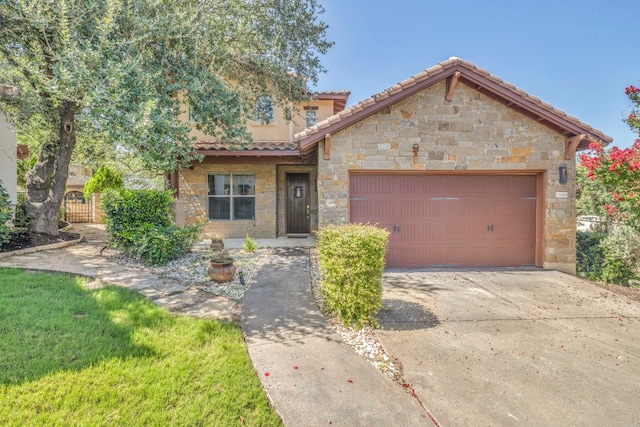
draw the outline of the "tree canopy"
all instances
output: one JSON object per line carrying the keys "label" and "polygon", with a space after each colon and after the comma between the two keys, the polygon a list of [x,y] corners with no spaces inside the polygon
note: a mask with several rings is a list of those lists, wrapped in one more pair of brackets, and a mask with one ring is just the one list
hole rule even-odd
{"label": "tree canopy", "polygon": [[[637,231],[640,231],[640,138],[638,138],[631,147],[623,149],[616,147],[606,150],[600,145],[596,143],[591,143],[589,152],[581,155],[581,163],[586,168],[587,178],[596,184],[590,188],[601,188],[609,192],[608,197],[598,197],[604,203],[603,208],[607,215],[615,220],[623,222],[632,227]],[[640,135],[640,89],[630,85],[625,91],[632,105],[632,110],[625,121],[631,129]]]}
{"label": "tree canopy", "polygon": [[246,120],[253,114],[253,103],[257,97],[267,94],[290,116],[290,101],[300,101],[308,97],[307,84],[316,82],[322,68],[319,57],[333,44],[325,39],[327,25],[318,19],[324,10],[315,0],[184,0],[179,2],[159,0],[0,0],[0,81],[20,88],[21,97],[0,101],[0,109],[6,112],[20,134],[30,134],[40,146],[37,163],[27,175],[27,199],[25,209],[32,222],[32,230],[56,234],[57,214],[64,192],[70,159],[77,146],[89,152],[105,152],[98,144],[138,156],[146,168],[157,171],[170,171],[191,162],[195,156],[191,149],[190,125],[178,118],[188,104],[198,119],[196,126],[212,137],[223,140],[247,140]]}

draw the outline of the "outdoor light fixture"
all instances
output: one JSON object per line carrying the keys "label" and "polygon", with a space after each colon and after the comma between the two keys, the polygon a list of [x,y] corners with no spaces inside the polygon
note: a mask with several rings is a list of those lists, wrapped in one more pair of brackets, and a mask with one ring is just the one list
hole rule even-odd
{"label": "outdoor light fixture", "polygon": [[566,165],[563,165],[559,167],[559,183],[561,184],[565,184],[568,182],[567,167]]}
{"label": "outdoor light fixture", "polygon": [[419,144],[413,144],[413,150],[414,156],[417,156],[419,149]]}

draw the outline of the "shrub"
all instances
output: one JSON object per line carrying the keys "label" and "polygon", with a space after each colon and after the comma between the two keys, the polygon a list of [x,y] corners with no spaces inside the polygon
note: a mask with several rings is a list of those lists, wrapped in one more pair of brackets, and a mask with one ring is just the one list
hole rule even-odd
{"label": "shrub", "polygon": [[243,247],[244,251],[249,252],[254,252],[258,247],[257,243],[247,234],[244,242]]}
{"label": "shrub", "polygon": [[640,262],[640,234],[631,227],[627,225],[622,225],[617,227],[603,239],[600,245],[603,249],[605,257],[602,268],[602,281],[606,283],[628,284],[628,280],[636,277],[638,272],[638,266]]}
{"label": "shrub", "polygon": [[109,190],[102,197],[102,207],[105,213],[106,229],[110,236],[110,246],[119,248],[129,253],[137,259],[151,265],[161,265],[188,252],[197,240],[201,229],[201,225],[194,225],[181,228],[171,225],[170,211],[173,200],[169,191],[147,190]]}
{"label": "shrub", "polygon": [[169,261],[184,255],[191,250],[194,243],[198,241],[198,237],[201,229],[200,225],[195,225],[183,227],[169,226],[164,226],[149,224],[145,224],[132,233],[133,244],[127,249],[136,259],[140,260],[149,265],[164,265]]}
{"label": "shrub", "polygon": [[11,201],[8,194],[1,181],[0,182],[0,246],[2,246],[7,243],[8,243],[11,238],[13,231],[7,224],[12,218],[13,210]]}
{"label": "shrub", "polygon": [[105,214],[106,230],[110,236],[110,244],[114,247],[130,246],[135,241],[137,229],[145,225],[154,225],[166,227],[171,224],[170,211],[173,200],[169,191],[147,190],[109,190],[102,196],[102,208]]}
{"label": "shrub", "polygon": [[357,224],[336,226],[328,226],[319,233],[318,243],[320,268],[323,275],[321,283],[321,294],[324,300],[324,307],[338,317],[347,326],[353,325],[360,327],[364,324],[376,325],[376,316],[382,305],[382,275],[384,268],[389,232],[371,225]]}
{"label": "shrub", "polygon": [[101,166],[91,178],[84,184],[84,199],[88,201],[93,193],[101,193],[107,190],[122,188],[124,184],[123,182],[123,178],[117,173],[105,166]]}
{"label": "shrub", "polygon": [[628,280],[637,277],[640,260],[640,234],[628,225],[621,225],[614,228],[611,233],[583,232],[577,232],[577,267],[578,275],[606,283],[628,284]]}
{"label": "shrub", "polygon": [[582,232],[578,231],[576,236],[577,238],[577,271],[580,276],[593,280],[600,281],[602,278],[602,268],[605,257],[604,249],[600,244],[602,240],[606,237],[606,233],[594,232]]}

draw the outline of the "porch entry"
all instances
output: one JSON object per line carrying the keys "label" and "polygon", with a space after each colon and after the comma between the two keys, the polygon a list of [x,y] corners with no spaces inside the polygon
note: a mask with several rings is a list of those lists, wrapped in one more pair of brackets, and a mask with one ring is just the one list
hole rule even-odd
{"label": "porch entry", "polygon": [[289,235],[302,234],[309,234],[310,230],[310,214],[309,173],[287,173],[286,176],[286,220],[286,232]]}

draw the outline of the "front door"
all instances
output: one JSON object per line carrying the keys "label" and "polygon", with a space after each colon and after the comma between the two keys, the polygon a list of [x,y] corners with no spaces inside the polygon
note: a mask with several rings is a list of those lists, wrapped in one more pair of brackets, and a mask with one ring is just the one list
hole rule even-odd
{"label": "front door", "polygon": [[286,197],[287,203],[286,215],[287,219],[287,226],[286,228],[287,234],[308,234],[310,230],[310,206],[309,183],[309,173],[287,173],[287,193]]}

